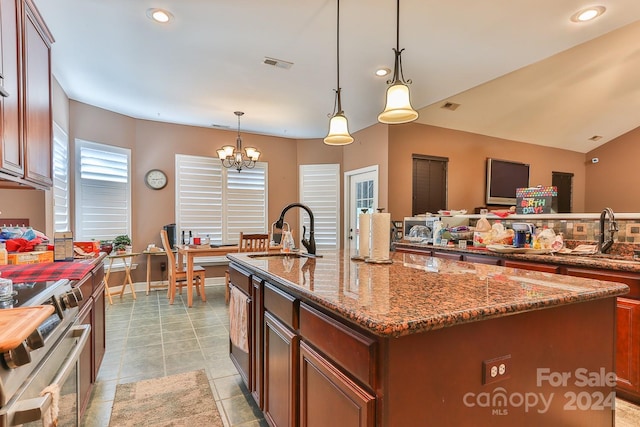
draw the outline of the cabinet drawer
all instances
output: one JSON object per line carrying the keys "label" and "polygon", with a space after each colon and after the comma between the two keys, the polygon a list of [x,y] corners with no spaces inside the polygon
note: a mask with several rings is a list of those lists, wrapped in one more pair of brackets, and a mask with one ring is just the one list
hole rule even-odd
{"label": "cabinet drawer", "polygon": [[290,328],[294,330],[298,329],[297,300],[269,283],[265,283],[264,290],[264,309],[269,312]]}
{"label": "cabinet drawer", "polygon": [[432,255],[434,257],[440,258],[457,261],[461,261],[463,256],[459,253],[449,252],[438,252],[434,251]]}
{"label": "cabinet drawer", "polygon": [[304,340],[308,342],[327,356],[359,380],[375,389],[376,341],[342,324],[304,303],[300,303],[300,333]]}
{"label": "cabinet drawer", "polygon": [[104,272],[104,266],[101,262],[97,267],[92,270],[93,278],[93,292],[101,288],[105,273]]}
{"label": "cabinet drawer", "polygon": [[234,266],[229,268],[229,278],[230,282],[238,288],[242,290],[246,295],[251,295],[251,274]]}
{"label": "cabinet drawer", "polygon": [[557,266],[531,262],[504,260],[504,267],[516,268],[535,271],[558,274],[561,269]]}
{"label": "cabinet drawer", "polygon": [[500,263],[500,259],[491,256],[473,255],[464,255],[463,260],[467,262],[484,264],[493,265],[499,265]]}

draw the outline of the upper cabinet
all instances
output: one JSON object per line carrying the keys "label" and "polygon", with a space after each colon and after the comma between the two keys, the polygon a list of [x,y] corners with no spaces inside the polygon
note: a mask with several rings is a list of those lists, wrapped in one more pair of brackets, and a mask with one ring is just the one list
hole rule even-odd
{"label": "upper cabinet", "polygon": [[52,137],[50,48],[53,38],[39,14],[32,0],[0,0],[1,28],[1,36],[0,45],[2,62],[1,67],[3,87],[8,96],[0,100],[1,135],[0,158],[0,176],[5,182],[45,189],[52,187]]}

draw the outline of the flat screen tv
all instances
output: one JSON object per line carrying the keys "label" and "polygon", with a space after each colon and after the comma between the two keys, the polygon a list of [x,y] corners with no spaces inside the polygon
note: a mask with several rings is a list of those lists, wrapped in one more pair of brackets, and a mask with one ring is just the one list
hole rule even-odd
{"label": "flat screen tv", "polygon": [[489,205],[507,205],[512,206],[516,204],[516,189],[529,187],[529,164],[517,162],[488,158],[486,172],[486,203]]}

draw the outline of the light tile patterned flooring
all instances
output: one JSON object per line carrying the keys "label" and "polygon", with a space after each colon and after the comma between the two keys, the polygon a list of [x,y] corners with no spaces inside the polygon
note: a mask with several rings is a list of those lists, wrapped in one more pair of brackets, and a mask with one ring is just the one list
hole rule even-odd
{"label": "light tile patterned flooring", "polygon": [[[207,303],[194,296],[193,308],[186,308],[186,293],[177,296],[174,305],[169,305],[164,290],[153,291],[148,296],[143,292],[137,292],[135,301],[130,294],[125,294],[123,298],[113,297],[114,305],[107,305],[106,312],[107,349],[90,402],[82,422],[83,427],[108,427],[116,385],[193,370],[206,369],[218,409],[226,427],[243,427],[268,426],[262,414],[255,404],[228,355],[228,311],[224,301],[224,285],[206,286]],[[616,426],[635,427],[640,425],[640,407],[617,399]]]}
{"label": "light tile patterned flooring", "polygon": [[89,404],[82,421],[82,427],[108,427],[116,385],[193,370],[205,369],[209,378],[214,397],[225,426],[240,426],[244,427],[267,426],[262,414],[253,401],[228,355],[228,312],[224,300],[224,285],[206,286],[207,303],[194,295],[193,307],[186,308],[186,292],[177,296],[174,305],[169,305],[165,290],[152,291],[148,296],[143,292],[138,292],[135,302],[130,294],[125,294],[122,299],[114,296],[113,305],[106,306],[106,353]]}

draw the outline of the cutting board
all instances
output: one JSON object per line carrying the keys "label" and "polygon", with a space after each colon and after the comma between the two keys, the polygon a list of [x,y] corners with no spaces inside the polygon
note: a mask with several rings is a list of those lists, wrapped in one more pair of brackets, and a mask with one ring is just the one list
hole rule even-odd
{"label": "cutting board", "polygon": [[17,347],[46,319],[55,311],[53,305],[41,305],[43,306],[20,307],[0,310],[0,352],[5,352],[13,349]]}

